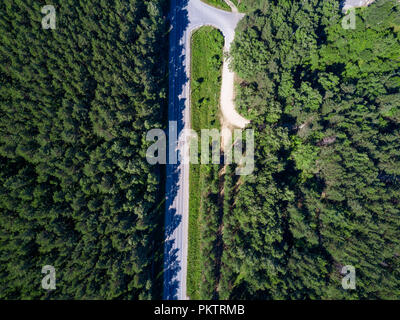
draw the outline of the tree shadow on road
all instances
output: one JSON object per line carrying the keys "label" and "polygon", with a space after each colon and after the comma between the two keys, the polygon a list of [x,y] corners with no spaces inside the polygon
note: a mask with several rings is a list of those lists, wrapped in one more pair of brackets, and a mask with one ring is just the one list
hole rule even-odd
{"label": "tree shadow on road", "polygon": [[[189,0],[171,0],[170,19],[171,26],[170,31],[169,79],[169,99],[168,116],[170,126],[172,121],[176,121],[178,138],[184,127],[184,114],[186,99],[179,97],[182,95],[185,83],[189,81],[184,64],[186,56],[183,54],[184,50],[184,44],[179,41],[183,38],[186,30],[189,24],[187,6]],[[170,300],[177,299],[178,289],[181,284],[176,278],[181,270],[181,261],[179,261],[179,249],[174,248],[174,240],[170,238],[182,222],[182,212],[178,212],[172,205],[177,196],[179,188],[180,164],[182,160],[179,153],[177,159],[177,164],[166,164],[166,200],[165,223],[164,278],[164,299]],[[169,153],[171,146],[167,145],[167,155]]]}

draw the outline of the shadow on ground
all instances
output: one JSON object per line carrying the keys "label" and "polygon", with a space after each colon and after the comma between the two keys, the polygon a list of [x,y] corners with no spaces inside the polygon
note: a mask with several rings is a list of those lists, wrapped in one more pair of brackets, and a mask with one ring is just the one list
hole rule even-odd
{"label": "shadow on ground", "polygon": [[[177,121],[177,135],[178,138],[184,127],[184,112],[186,100],[179,98],[183,91],[185,83],[189,80],[184,66],[185,55],[183,55],[184,49],[183,44],[179,44],[189,24],[187,8],[188,0],[171,0],[170,19],[171,28],[170,33],[169,77],[169,104],[168,115],[169,121]],[[179,286],[179,282],[176,278],[180,271],[179,250],[174,247],[174,240],[169,240],[182,221],[182,213],[178,213],[172,205],[177,196],[179,187],[180,167],[181,160],[178,154],[178,164],[167,164],[166,169],[166,201],[165,224],[165,235],[164,266],[164,299],[170,300],[177,299],[177,295]],[[168,145],[167,155],[172,147]]]}

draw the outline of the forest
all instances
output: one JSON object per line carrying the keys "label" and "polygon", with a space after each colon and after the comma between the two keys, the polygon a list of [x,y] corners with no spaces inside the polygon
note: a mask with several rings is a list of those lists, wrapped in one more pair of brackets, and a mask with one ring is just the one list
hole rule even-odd
{"label": "forest", "polygon": [[[0,214],[0,299],[146,299],[161,298],[162,289],[163,237],[163,167],[148,165],[145,155],[147,147],[144,134],[148,129],[165,126],[166,113],[168,44],[166,18],[169,4],[165,0],[95,1],[55,0],[56,29],[42,29],[41,21],[44,16],[41,12],[44,1],[20,0],[3,0],[0,4]],[[47,291],[41,288],[43,265],[55,266],[56,274],[56,290]]]}
{"label": "forest", "polygon": [[[400,295],[400,13],[400,4],[394,0],[378,0],[368,7],[356,9],[354,15],[354,28],[344,27],[343,19],[353,13],[342,13],[339,1],[330,0],[280,1],[249,0],[241,2],[248,10],[246,17],[239,23],[231,52],[232,60],[231,66],[238,74],[236,104],[240,114],[252,120],[250,125],[255,131],[255,174],[241,177],[235,175],[232,165],[226,167],[223,179],[223,210],[216,230],[222,230],[222,252],[213,260],[204,261],[203,270],[217,270],[217,283],[205,291],[200,291],[200,297],[223,299],[398,299]],[[342,288],[343,266],[353,266],[356,272],[355,289]],[[213,202],[211,193],[207,203],[209,215],[205,214],[203,224],[214,223],[215,215],[220,204]],[[214,238],[205,234],[202,246],[210,248],[214,246]]]}
{"label": "forest", "polygon": [[[191,212],[197,212],[201,219],[190,239],[201,250],[192,254],[196,262],[188,279],[188,293],[195,299],[400,299],[400,6],[398,0],[376,0],[371,6],[355,10],[355,28],[344,28],[340,0],[232,0],[246,15],[238,26],[231,53],[231,66],[237,74],[236,103],[239,112],[250,120],[255,133],[255,171],[249,176],[235,176],[235,165],[192,167],[200,193],[193,193]],[[165,128],[167,119],[168,45],[167,0],[95,1],[53,0],[57,18],[56,30],[41,28],[43,1],[21,0],[3,0],[0,6],[0,299],[161,299],[163,276],[165,167],[147,164],[145,132],[154,128]],[[208,49],[208,54],[197,54],[198,67],[192,81],[196,103],[192,120],[195,129],[219,126],[216,105],[219,82],[221,34],[211,29],[198,34],[197,46]],[[47,291],[40,287],[44,265],[55,266],[58,289]],[[356,289],[342,289],[342,268],[349,265],[356,269]]]}
{"label": "forest", "polygon": [[201,0],[208,4],[222,10],[231,11],[231,9],[227,3],[226,4],[225,0]]}

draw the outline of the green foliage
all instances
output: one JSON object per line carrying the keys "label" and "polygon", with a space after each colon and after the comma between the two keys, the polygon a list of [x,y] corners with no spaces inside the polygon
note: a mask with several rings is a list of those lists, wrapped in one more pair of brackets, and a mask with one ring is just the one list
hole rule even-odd
{"label": "green foliage", "polygon": [[227,11],[231,11],[231,9],[227,3],[223,0],[201,0],[204,2],[208,4],[217,8],[222,9]]}
{"label": "green foliage", "polygon": [[[233,67],[242,79],[237,98],[240,110],[252,120],[251,125],[256,131],[256,167],[253,175],[244,177],[225,202],[230,203],[231,213],[224,216],[224,247],[221,270],[220,296],[226,299],[362,299],[398,299],[400,292],[399,272],[400,266],[400,204],[398,200],[400,185],[400,159],[398,153],[400,146],[399,101],[400,85],[398,77],[400,69],[399,5],[397,1],[379,0],[369,7],[357,10],[356,30],[343,29],[339,2],[310,0],[295,2],[282,0],[253,3],[248,15],[239,24],[235,41],[232,47]],[[357,273],[357,290],[342,290],[340,269],[345,265],[354,265]]]}
{"label": "green foliage", "polygon": [[314,171],[316,167],[316,163],[318,155],[318,151],[317,147],[310,144],[303,144],[301,140],[297,137],[293,137],[293,141],[291,157],[295,162],[295,168],[301,171],[300,176],[301,182],[305,182],[308,179],[313,177],[315,172]]}
{"label": "green foliage", "polygon": [[[148,165],[145,156],[147,144],[143,142],[146,129],[161,126],[166,102],[166,27],[164,16],[167,9],[165,0],[100,2],[53,1],[57,15],[56,30],[43,30],[41,26],[41,6],[34,0],[1,1],[0,34],[1,41],[0,54],[0,230],[0,299],[137,299],[160,298],[162,278],[162,190],[160,167]],[[56,268],[57,290],[46,292],[41,287],[41,267],[48,264]]]}
{"label": "green foliage", "polygon": [[[216,237],[218,225],[219,207],[219,165],[208,164],[190,164],[189,209],[189,235],[187,291],[190,299],[207,299],[212,298],[216,283],[215,259]],[[191,81],[191,120],[192,128],[201,138],[201,129],[219,129],[219,101],[221,86],[221,74],[224,39],[220,31],[212,27],[201,27],[192,34]]]}
{"label": "green foliage", "polygon": [[208,129],[219,128],[219,121],[218,117],[220,90],[221,86],[221,73],[224,39],[221,32],[212,27],[208,27],[201,28],[194,32],[192,39],[192,45],[191,92],[191,123],[193,129],[200,132],[201,129]]}

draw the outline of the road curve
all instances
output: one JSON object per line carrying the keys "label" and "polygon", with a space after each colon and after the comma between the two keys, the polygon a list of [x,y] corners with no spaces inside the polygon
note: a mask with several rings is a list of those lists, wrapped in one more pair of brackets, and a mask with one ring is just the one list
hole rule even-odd
{"label": "road curve", "polygon": [[[168,108],[169,128],[169,137],[168,154],[170,155],[166,170],[166,201],[165,226],[164,275],[164,289],[163,298],[167,300],[188,300],[186,289],[188,238],[189,179],[189,165],[181,159],[177,143],[173,143],[173,136],[179,136],[183,129],[190,129],[190,39],[192,31],[202,26],[209,25],[216,27],[223,33],[225,40],[224,51],[229,51],[230,45],[234,38],[236,25],[244,15],[234,12],[228,12],[217,9],[197,0],[171,0],[170,20],[171,22],[169,64],[169,104]],[[223,80],[222,87],[224,89],[224,81],[233,81],[233,74],[230,72],[231,78]],[[234,113],[233,100],[233,89],[232,94],[228,93],[228,99],[232,100],[232,106]],[[170,162],[178,153],[176,165]],[[177,124],[177,132],[172,128],[175,123]],[[224,61],[226,70],[230,73]]]}

